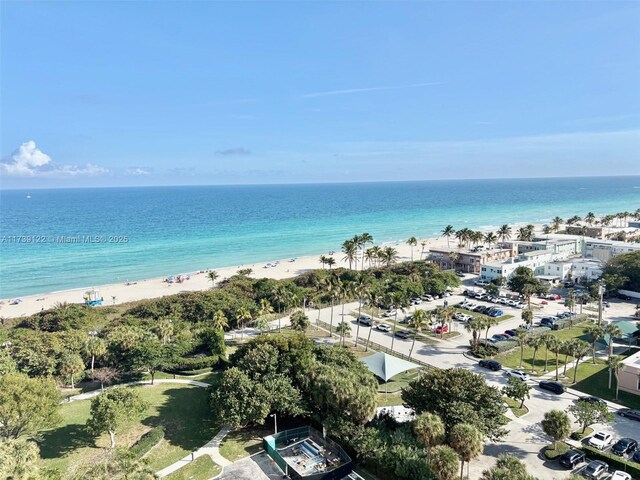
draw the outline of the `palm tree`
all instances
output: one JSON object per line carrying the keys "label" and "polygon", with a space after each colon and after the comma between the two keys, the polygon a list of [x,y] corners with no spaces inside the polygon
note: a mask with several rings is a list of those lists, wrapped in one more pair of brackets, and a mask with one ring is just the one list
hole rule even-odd
{"label": "palm tree", "polygon": [[532,237],[532,232],[526,227],[522,227],[518,229],[517,237],[519,241],[530,241]]}
{"label": "palm tree", "polygon": [[164,318],[159,321],[156,327],[156,332],[163,345],[166,345],[167,341],[170,339],[174,332],[174,327],[172,319],[168,318]]}
{"label": "palm tree", "polygon": [[354,262],[357,264],[358,259],[357,255],[358,251],[358,246],[353,240],[347,240],[343,242],[342,247],[342,251],[345,255],[343,259],[344,261],[348,261],[349,265],[349,269],[351,269]]}
{"label": "palm tree", "polygon": [[463,477],[464,467],[464,463],[476,458],[481,454],[484,446],[483,435],[474,425],[461,423],[454,426],[451,430],[449,437],[449,444],[459,455],[461,462],[461,472],[460,477]]}
{"label": "palm tree", "polygon": [[324,255],[320,255],[319,260],[319,261],[321,264],[323,269],[324,269],[327,262],[327,257]]}
{"label": "palm tree", "polygon": [[249,323],[253,320],[251,312],[247,308],[241,307],[238,311],[236,315],[236,320],[241,330],[241,340],[243,339],[244,327],[245,323]]}
{"label": "palm tree", "polygon": [[215,285],[215,282],[219,275],[216,270],[212,270],[207,273],[207,276],[212,283],[212,286]]}
{"label": "palm tree", "polygon": [[517,344],[520,348],[520,360],[519,367],[522,367],[523,362],[523,358],[524,348],[527,344],[529,336],[529,334],[525,329],[518,328],[516,331],[516,335],[513,337]]}
{"label": "palm tree", "polygon": [[211,322],[211,325],[214,329],[224,331],[224,329],[229,327],[227,319],[223,311],[218,309],[213,315]]}
{"label": "palm tree", "polygon": [[553,231],[552,227],[548,225],[544,225],[543,228],[543,234],[548,235]]}
{"label": "palm tree", "polygon": [[258,317],[257,321],[259,321],[258,327],[261,331],[261,334],[264,330],[269,328],[269,316],[275,313],[275,310],[267,298],[260,299],[260,304],[258,312],[259,317]]}
{"label": "palm tree", "polygon": [[413,236],[409,238],[406,243],[411,246],[411,261],[413,261],[413,248],[417,245],[417,241],[416,237]]}
{"label": "palm tree", "polygon": [[409,355],[410,360],[415,344],[417,335],[422,332],[423,329],[427,327],[428,323],[427,324],[428,315],[426,311],[421,309],[417,309],[413,314],[412,325],[415,330],[412,344]]}
{"label": "palm tree", "polygon": [[482,316],[483,321],[485,329],[485,340],[489,339],[488,338],[488,333],[490,328],[499,324],[499,320],[497,318],[493,317],[486,316]]}
{"label": "palm tree", "polygon": [[596,324],[591,324],[584,329],[584,333],[589,336],[592,344],[592,359],[594,366],[596,362],[595,360],[596,354],[596,345],[598,341],[604,339],[605,335],[604,329],[600,326]]}
{"label": "palm tree", "polygon": [[510,239],[512,230],[510,226],[506,224],[504,224],[499,228],[497,232],[496,232],[498,237],[501,238],[502,243],[503,241],[504,243],[506,239]]}
{"label": "palm tree", "polygon": [[326,295],[328,295],[330,300],[330,319],[329,338],[332,334],[333,324],[334,302],[337,296],[338,285],[332,277],[327,277],[321,281],[321,287]]}
{"label": "palm tree", "polygon": [[616,381],[616,395],[615,399],[618,400],[619,386],[619,376],[618,376],[620,369],[624,366],[623,362],[624,358],[620,356],[615,356],[610,359],[607,362],[609,373],[609,377],[608,388],[611,389],[612,377],[612,373],[616,374],[615,375]]}
{"label": "palm tree", "polygon": [[330,270],[336,263],[336,260],[332,257],[327,257],[326,262],[326,263],[329,267]]}
{"label": "palm tree", "polygon": [[390,246],[387,246],[383,251],[383,257],[385,264],[387,268],[391,266],[394,263],[396,263],[399,257],[396,249]]}
{"label": "palm tree", "polygon": [[[359,302],[358,311],[358,318],[360,318],[362,306],[365,298],[370,295],[370,278],[362,274],[354,286],[354,293],[356,293]],[[360,322],[361,321],[357,321],[356,337],[355,342],[356,347],[358,345]]]}
{"label": "palm tree", "polygon": [[460,255],[459,253],[455,251],[451,251],[448,255],[448,258],[452,265],[452,268],[456,269],[456,264],[460,257]]}
{"label": "palm tree", "polygon": [[450,447],[446,445],[437,445],[432,451],[429,460],[429,466],[437,480],[454,480],[456,477],[458,462],[458,454]]}
{"label": "palm tree", "polygon": [[340,335],[340,343],[343,347],[344,345],[344,337],[346,336],[350,336],[351,329],[351,325],[345,321],[343,319],[338,325],[336,330]]}
{"label": "palm tree", "polygon": [[545,361],[544,372],[548,372],[548,355],[549,351],[553,351],[554,346],[557,341],[557,337],[549,332],[541,335],[545,349]]}
{"label": "palm tree", "polygon": [[534,335],[529,337],[527,341],[527,345],[533,349],[532,364],[532,369],[531,367],[532,373],[535,369],[535,364],[536,356],[538,349],[544,345],[544,338],[539,335]]}
{"label": "palm tree", "polygon": [[448,323],[450,324],[452,318],[456,311],[451,307],[444,307],[435,311],[437,312],[441,328],[440,329],[440,337],[443,338],[444,330],[444,325]]}
{"label": "palm tree", "polygon": [[619,326],[613,323],[610,323],[603,328],[605,334],[609,336],[608,356],[609,361],[613,356],[613,347],[614,339],[621,337],[623,333]]}
{"label": "palm tree", "polygon": [[369,267],[372,267],[374,261],[377,257],[377,252],[375,248],[373,247],[369,247],[371,248],[366,249],[364,253],[364,259],[369,262]]}
{"label": "palm tree", "polygon": [[94,371],[94,365],[96,357],[100,357],[105,354],[106,354],[107,350],[106,342],[103,339],[96,336],[89,336],[85,342],[84,347],[84,351],[86,355],[90,357],[91,367],[91,373],[95,372]]}
{"label": "palm tree", "polygon": [[484,235],[484,240],[488,245],[490,249],[491,247],[491,245],[495,243],[497,243],[496,242],[498,238],[494,232],[489,232]]}
{"label": "palm tree", "polygon": [[271,292],[271,300],[278,305],[278,311],[279,315],[278,322],[278,332],[282,331],[281,330],[281,321],[283,310],[283,306],[286,306],[287,301],[291,298],[290,292],[281,284],[275,286]]}
{"label": "palm tree", "polygon": [[554,336],[554,339],[549,339],[548,348],[554,353],[555,357],[555,380],[558,381],[559,379],[559,355],[563,348],[563,341],[559,340],[558,338]]}
{"label": "palm tree", "polygon": [[450,247],[449,243],[450,241],[450,237],[454,235],[456,232],[453,226],[451,225],[447,225],[442,231],[442,236],[447,238],[447,244],[449,249]]}
{"label": "palm tree", "polygon": [[480,317],[474,317],[468,321],[465,325],[465,331],[472,333],[472,350],[477,349],[480,337],[480,332],[485,329],[484,318]]}
{"label": "palm tree", "polygon": [[572,355],[574,356],[575,360],[574,373],[573,380],[573,384],[575,384],[577,380],[577,373],[580,360],[588,353],[590,348],[589,344],[580,340],[576,340],[574,344],[572,351]]}
{"label": "palm tree", "polygon": [[444,424],[439,416],[435,414],[427,412],[423,412],[416,417],[413,427],[414,432],[417,438],[427,449],[429,461],[431,460],[431,449],[435,446],[439,444],[444,440],[445,430]]}
{"label": "palm tree", "polygon": [[563,223],[564,222],[563,219],[557,216],[552,220],[552,226],[553,230],[557,232],[560,228],[560,227]]}
{"label": "palm tree", "polygon": [[564,354],[564,359],[563,376],[567,377],[566,376],[566,372],[568,363],[568,357],[572,354],[574,347],[575,339],[569,339],[560,342],[560,353]]}
{"label": "palm tree", "polygon": [[592,225],[595,219],[595,214],[592,212],[588,212],[588,213],[585,217],[585,219],[586,223],[590,226]]}

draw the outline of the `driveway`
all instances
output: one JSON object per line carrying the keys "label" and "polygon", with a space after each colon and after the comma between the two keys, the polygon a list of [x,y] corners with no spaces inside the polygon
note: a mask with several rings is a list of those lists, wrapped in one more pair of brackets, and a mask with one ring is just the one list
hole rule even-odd
{"label": "driveway", "polygon": [[266,453],[262,452],[235,462],[232,464],[224,467],[222,474],[217,478],[220,480],[274,480],[283,478],[283,473]]}

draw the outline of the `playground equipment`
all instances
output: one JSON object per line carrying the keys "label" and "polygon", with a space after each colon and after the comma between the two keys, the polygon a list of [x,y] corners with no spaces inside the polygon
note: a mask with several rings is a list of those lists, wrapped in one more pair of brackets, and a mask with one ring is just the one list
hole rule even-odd
{"label": "playground equipment", "polygon": [[85,305],[93,307],[93,306],[97,306],[102,305],[103,299],[100,295],[98,290],[94,289],[86,291],[83,297],[84,299]]}

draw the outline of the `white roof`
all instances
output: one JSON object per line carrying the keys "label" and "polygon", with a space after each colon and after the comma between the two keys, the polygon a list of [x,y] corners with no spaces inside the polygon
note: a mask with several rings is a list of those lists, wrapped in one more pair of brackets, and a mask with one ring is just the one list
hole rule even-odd
{"label": "white roof", "polygon": [[360,359],[372,373],[386,382],[391,378],[403,372],[416,368],[420,368],[420,365],[416,364],[382,352],[380,352]]}

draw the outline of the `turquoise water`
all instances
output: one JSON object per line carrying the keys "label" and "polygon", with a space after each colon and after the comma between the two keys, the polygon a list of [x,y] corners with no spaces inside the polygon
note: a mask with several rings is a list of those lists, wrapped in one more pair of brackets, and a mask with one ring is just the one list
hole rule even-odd
{"label": "turquoise water", "polygon": [[[602,214],[626,210],[635,211],[640,205],[640,177],[439,181],[347,184],[260,186],[211,186],[36,190],[31,192],[12,190],[0,192],[0,298],[135,280],[208,268],[230,266],[338,250],[343,240],[364,231],[371,233],[377,243],[403,241],[410,236],[425,237],[438,236],[444,225],[451,224],[457,228],[494,228],[503,223],[543,223],[558,215],[565,218],[577,214],[583,216],[589,211]],[[60,243],[61,237],[81,237],[80,243]],[[85,243],[83,236],[95,242],[96,237],[106,237],[106,243]],[[124,243],[108,243],[111,239],[107,237],[128,237]]]}

